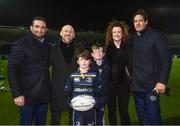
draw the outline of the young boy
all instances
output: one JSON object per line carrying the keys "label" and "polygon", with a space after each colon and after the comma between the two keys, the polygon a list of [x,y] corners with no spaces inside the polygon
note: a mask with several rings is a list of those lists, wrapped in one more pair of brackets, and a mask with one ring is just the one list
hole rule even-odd
{"label": "young boy", "polygon": [[91,54],[94,59],[92,62],[91,67],[92,70],[96,70],[98,73],[101,83],[102,88],[100,93],[100,97],[98,99],[98,105],[96,117],[96,121],[97,125],[103,125],[104,123],[104,109],[105,105],[108,101],[107,81],[110,68],[106,58],[105,57],[105,47],[104,45],[99,43],[96,43],[92,45],[91,50]]}
{"label": "young boy", "polygon": [[[88,95],[94,97],[96,101],[96,95],[99,91],[97,90],[100,90],[100,85],[97,73],[92,71],[91,70],[89,67],[92,58],[90,52],[87,50],[82,50],[84,51],[80,51],[77,56],[77,62],[79,65],[79,69],[71,74],[66,85],[65,86],[64,91],[69,94],[70,98],[71,99],[77,96],[82,95]],[[78,111],[74,109],[73,108],[72,117],[72,125],[95,125],[96,123],[96,110],[94,106],[93,108],[87,111]]]}

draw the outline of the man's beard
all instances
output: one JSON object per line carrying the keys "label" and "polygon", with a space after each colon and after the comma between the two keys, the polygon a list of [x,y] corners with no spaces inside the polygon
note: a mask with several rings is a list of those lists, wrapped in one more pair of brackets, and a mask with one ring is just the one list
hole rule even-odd
{"label": "man's beard", "polygon": [[45,35],[44,35],[40,37],[33,34],[34,37],[38,39],[41,39],[45,37]]}

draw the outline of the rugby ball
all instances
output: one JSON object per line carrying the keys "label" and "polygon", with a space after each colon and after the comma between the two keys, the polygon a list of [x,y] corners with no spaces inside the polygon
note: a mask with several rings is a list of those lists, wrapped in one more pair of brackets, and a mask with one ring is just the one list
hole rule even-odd
{"label": "rugby ball", "polygon": [[74,110],[79,111],[87,111],[93,108],[95,104],[95,100],[92,96],[86,95],[79,95],[75,97],[71,100],[71,105]]}

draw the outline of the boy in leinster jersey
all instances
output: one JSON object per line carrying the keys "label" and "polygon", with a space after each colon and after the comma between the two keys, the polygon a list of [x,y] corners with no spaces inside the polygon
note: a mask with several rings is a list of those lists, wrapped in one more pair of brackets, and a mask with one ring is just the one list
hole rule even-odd
{"label": "boy in leinster jersey", "polygon": [[[77,55],[77,62],[79,65],[79,66],[78,70],[77,70],[71,74],[66,85],[65,86],[64,90],[70,97],[70,99],[80,95],[87,95],[92,96],[95,100],[97,103],[96,98],[97,100],[97,95],[101,87],[100,84],[99,77],[96,72],[92,71],[89,67],[89,66],[91,63],[92,58],[90,52],[87,50],[81,50]],[[85,111],[78,111],[74,109],[73,108],[72,117],[72,125],[95,125],[96,123],[96,110],[94,106],[92,109]]]}

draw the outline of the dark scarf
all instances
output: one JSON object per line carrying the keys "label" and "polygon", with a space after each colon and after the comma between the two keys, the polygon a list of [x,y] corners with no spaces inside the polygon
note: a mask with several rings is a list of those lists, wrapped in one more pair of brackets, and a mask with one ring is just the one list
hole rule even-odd
{"label": "dark scarf", "polygon": [[67,44],[61,41],[63,40],[60,40],[60,41],[60,45],[64,58],[68,64],[70,64],[72,60],[75,48],[74,44],[72,43],[74,42],[72,42],[68,44]]}
{"label": "dark scarf", "polygon": [[125,43],[123,42],[120,47],[121,48],[117,48],[114,44],[115,43],[110,44],[109,47],[107,54],[109,62],[110,62],[111,68],[111,80],[116,83],[120,82],[120,81],[124,80],[125,67],[126,61],[126,56]]}

